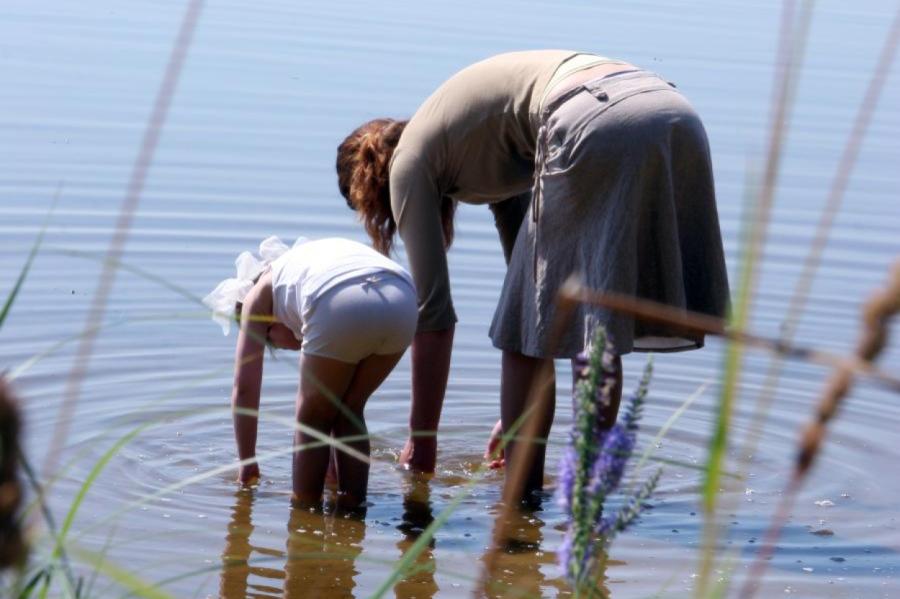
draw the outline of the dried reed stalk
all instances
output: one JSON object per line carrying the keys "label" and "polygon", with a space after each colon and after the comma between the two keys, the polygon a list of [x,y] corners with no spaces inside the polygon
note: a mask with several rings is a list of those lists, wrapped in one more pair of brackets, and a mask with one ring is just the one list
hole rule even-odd
{"label": "dried reed stalk", "polygon": [[767,350],[777,354],[837,368],[848,369],[852,372],[869,376],[875,382],[893,391],[900,392],[900,379],[888,372],[878,368],[870,362],[857,356],[844,357],[820,350],[786,343],[778,339],[769,338],[744,331],[728,328],[726,322],[722,319],[688,311],[651,301],[620,294],[594,291],[584,287],[574,279],[570,279],[560,292],[562,297],[569,300],[596,305],[627,314],[639,319],[676,326],[688,332],[719,336],[734,342]]}
{"label": "dried reed stalk", "polygon": [[55,424],[43,470],[45,475],[50,474],[57,464],[59,455],[66,441],[83,380],[86,375],[90,358],[116,275],[116,265],[120,262],[124,249],[161,133],[199,17],[203,0],[191,0],[172,48],[172,52],[146,128],[138,156],[134,162],[126,197],[121,207],[96,290],[93,296],[83,335],[80,338],[74,362],[67,378],[63,398]]}
{"label": "dried reed stalk", "polygon": [[[527,475],[533,459],[538,433],[541,423],[541,415],[548,397],[547,386],[553,380],[549,365],[544,365],[537,374],[525,404],[524,421],[521,427],[521,433],[516,435],[515,457],[508,465],[503,492],[501,509],[495,521],[490,545],[484,556],[479,581],[473,593],[475,597],[488,596],[490,583],[495,573],[500,553],[509,541],[509,524],[519,510]],[[557,308],[550,337],[552,346],[560,339],[566,322],[568,322],[577,302],[565,295],[560,291],[557,296]]]}
{"label": "dried reed stalk", "polygon": [[[871,362],[875,360],[887,344],[889,322],[900,310],[900,260],[894,265],[887,288],[870,299],[865,306],[863,312],[863,333],[857,345],[856,355],[860,360]],[[835,372],[831,378],[818,408],[816,420],[809,424],[803,436],[796,466],[798,477],[806,475],[819,449],[827,423],[832,419],[850,387],[853,380],[853,371],[846,368]]]}
{"label": "dried reed stalk", "polygon": [[[775,549],[775,544],[787,520],[798,491],[820,451],[828,425],[845,399],[854,381],[854,370],[845,367],[837,369],[830,378],[823,393],[814,417],[803,432],[791,480],[784,494],[758,554],[750,569],[739,594],[742,599],[751,599],[758,589],[759,582]],[[900,259],[893,266],[886,288],[872,296],[864,306],[862,315],[863,331],[856,348],[855,354],[858,360],[870,362],[876,359],[887,343],[889,322],[900,310]]]}
{"label": "dried reed stalk", "polygon": [[[751,194],[749,188],[745,194],[747,199],[745,208],[752,213],[751,223],[745,229],[746,235],[741,262],[740,281],[732,311],[732,325],[741,330],[749,325],[757,285],[760,259],[762,255],[775,194],[797,81],[796,73],[806,41],[806,34],[811,16],[811,0],[806,0],[799,18],[795,17],[795,0],[783,0],[774,77],[766,161],[761,183],[757,193]],[[705,597],[714,566],[716,541],[720,532],[716,518],[720,475],[723,468],[727,449],[729,432],[742,370],[744,345],[736,344],[728,348],[724,358],[723,379],[707,461],[707,471],[702,494],[704,515],[699,576],[694,593],[695,597]]]}
{"label": "dried reed stalk", "polygon": [[[723,319],[679,309],[663,304],[620,294],[596,292],[585,287],[573,276],[561,288],[557,297],[557,312],[552,339],[558,339],[565,323],[578,303],[587,303],[627,314],[639,319],[678,327],[686,332],[720,336],[734,342],[766,349],[775,353],[831,366],[850,373],[868,375],[875,381],[892,390],[900,392],[900,379],[875,367],[864,354],[845,358],[817,350],[788,344],[744,331],[729,329]],[[545,388],[538,384],[533,385],[526,404],[526,410],[533,415],[527,416],[518,439],[523,440],[517,448],[517,456],[510,466],[504,488],[502,508],[495,521],[491,544],[484,557],[482,570],[475,596],[486,596],[489,582],[496,567],[498,557],[508,538],[508,525],[514,512],[518,510],[527,471],[534,452],[533,442],[541,420],[532,414],[540,412],[546,397]],[[548,381],[549,373],[543,372],[536,377],[537,381]]]}
{"label": "dried reed stalk", "polygon": [[[781,339],[786,343],[792,343],[798,319],[803,311],[824,252],[834,220],[841,207],[850,178],[857,161],[864,139],[887,79],[896,51],[900,29],[900,12],[898,12],[880,55],[855,119],[824,207],[786,312]],[[754,415],[741,455],[751,455],[756,453],[756,444],[760,438],[765,420],[775,396],[775,387],[781,374],[781,361],[771,361],[754,409]]]}

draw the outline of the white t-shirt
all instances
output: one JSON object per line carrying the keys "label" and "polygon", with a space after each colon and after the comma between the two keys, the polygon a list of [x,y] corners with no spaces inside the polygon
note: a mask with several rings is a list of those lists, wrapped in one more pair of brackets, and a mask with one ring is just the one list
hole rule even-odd
{"label": "white t-shirt", "polygon": [[302,243],[293,247],[271,263],[273,302],[273,314],[278,321],[291,329],[297,339],[302,339],[303,327],[318,298],[334,286],[351,279],[384,272],[393,273],[406,280],[414,290],[411,276],[400,265],[366,245],[342,238],[327,238]]}

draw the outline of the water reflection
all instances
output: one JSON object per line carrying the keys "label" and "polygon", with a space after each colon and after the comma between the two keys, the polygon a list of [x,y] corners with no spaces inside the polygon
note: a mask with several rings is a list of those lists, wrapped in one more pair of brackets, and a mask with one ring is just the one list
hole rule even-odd
{"label": "water reflection", "polygon": [[[554,589],[557,597],[572,596],[571,587],[564,581],[557,563],[556,552],[545,547],[544,530],[547,525],[541,516],[546,502],[552,502],[552,498],[543,494],[535,494],[519,509],[511,512],[505,528],[508,538],[499,552],[493,556],[492,572],[482,589],[482,594],[487,597],[541,597],[547,595],[549,589]],[[589,596],[596,597],[610,597],[607,583],[605,555]]]}
{"label": "water reflection", "polygon": [[510,514],[510,521],[505,525],[508,537],[504,545],[495,558],[493,570],[484,590],[486,597],[538,597],[543,596],[542,591],[548,584],[542,568],[543,564],[552,565],[552,554],[542,551],[544,521],[540,517],[541,505],[538,500],[534,504]]}
{"label": "water reflection", "polygon": [[365,522],[356,516],[335,514],[327,515],[320,512],[293,508],[288,526],[287,557],[284,588],[286,597],[354,597],[355,578],[359,573],[354,562],[361,552],[366,529]]}
{"label": "water reflection", "polygon": [[[250,560],[254,549],[249,541],[254,529],[252,521],[252,507],[254,500],[254,495],[248,491],[240,491],[235,494],[235,502],[225,538],[225,544],[222,554],[222,569],[220,579],[219,596],[233,598],[248,596],[249,580],[251,571]],[[269,593],[271,589],[265,591],[254,585],[254,592],[261,593]],[[265,577],[270,578],[264,574],[257,572]]]}
{"label": "water reflection", "polygon": [[243,598],[248,596],[297,598],[308,597],[351,598],[355,596],[357,570],[354,562],[361,552],[365,533],[365,522],[354,516],[295,508],[290,511],[287,527],[286,550],[254,546],[251,541],[253,530],[252,511],[255,498],[253,493],[239,490],[236,494],[223,551],[219,595],[227,599]]}
{"label": "water reflection", "polygon": [[[402,521],[397,527],[404,535],[397,544],[400,555],[405,554],[434,519],[431,498],[431,486],[427,479],[412,475],[404,478],[403,489],[403,506]],[[396,599],[431,598],[440,590],[433,576],[436,568],[433,552],[436,540],[432,538],[427,546],[417,557],[408,574],[395,585],[394,591]]]}

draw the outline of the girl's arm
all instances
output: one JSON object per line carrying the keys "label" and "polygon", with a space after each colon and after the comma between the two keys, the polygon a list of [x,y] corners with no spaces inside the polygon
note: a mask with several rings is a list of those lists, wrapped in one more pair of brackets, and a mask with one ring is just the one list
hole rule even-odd
{"label": "girl's arm", "polygon": [[[259,408],[266,334],[272,318],[272,304],[271,275],[267,273],[261,277],[245,298],[241,313],[241,323],[236,349],[232,401],[233,419],[238,456],[242,461],[255,456],[258,420],[257,413]],[[239,482],[251,485],[259,475],[258,464],[241,465],[239,472]],[[254,412],[249,414],[243,411]]]}

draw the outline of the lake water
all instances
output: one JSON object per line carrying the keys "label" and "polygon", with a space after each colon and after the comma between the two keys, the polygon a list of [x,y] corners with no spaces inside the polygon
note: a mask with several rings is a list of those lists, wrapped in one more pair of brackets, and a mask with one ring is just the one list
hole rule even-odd
{"label": "lake water", "polygon": [[[199,298],[232,272],[232,259],[268,235],[365,238],[337,192],[333,166],[335,145],[357,124],[376,115],[407,116],[446,77],[477,59],[516,48],[565,47],[621,57],[674,80],[705,120],[713,151],[722,228],[732,280],[736,281],[743,198],[748,178],[763,166],[780,8],[774,1],[602,2],[241,2],[222,0],[205,5],[122,260]],[[113,442],[140,424],[151,424],[113,458],[91,489],[69,535],[78,549],[98,554],[177,597],[218,596],[367,597],[381,585],[422,527],[461,493],[466,497],[418,561],[421,568],[387,594],[399,597],[458,597],[473,589],[496,511],[503,474],[491,472],[470,487],[489,428],[499,415],[499,357],[486,334],[505,268],[488,210],[463,206],[449,263],[459,320],[440,439],[439,472],[428,484],[412,480],[394,466],[409,408],[409,368],[406,359],[368,404],[367,417],[374,439],[369,511],[363,522],[290,510],[290,457],[284,453],[263,462],[264,483],[254,493],[238,492],[232,471],[203,476],[235,459],[228,406],[233,347],[195,302],[148,277],[120,269],[65,445],[62,473],[49,490],[51,507],[60,521],[86,475]],[[62,180],[64,187],[40,253],[0,337],[0,369],[11,369],[81,333],[106,249],[184,6],[176,1],[11,2],[0,9],[0,298],[10,291]],[[900,398],[864,381],[853,387],[780,540],[759,597],[900,597],[900,479],[897,475]],[[823,2],[816,5],[759,282],[752,329],[777,335],[848,133],[895,10],[890,1]],[[646,444],[679,406],[707,380],[713,383],[674,426],[654,454],[668,463],[648,515],[613,544],[605,584],[613,597],[689,596],[699,569],[701,471],[712,426],[723,344],[712,339],[703,351],[658,357],[641,439]],[[859,308],[899,256],[900,68],[894,67],[873,120],[797,334],[798,342],[841,353],[851,352],[859,332]],[[722,576],[743,577],[788,477],[800,428],[810,417],[829,373],[822,367],[788,362],[756,453],[745,467],[734,450],[729,468],[748,472],[723,495]],[[554,558],[566,519],[551,500],[515,527],[523,543],[502,558],[495,593],[509,597],[567,594]],[[25,412],[28,454],[37,465],[44,461],[76,343],[68,342],[34,363],[15,381]],[[279,418],[291,418],[297,378],[295,354],[282,351],[266,363],[259,454],[289,450],[291,433]],[[732,435],[739,445],[749,427],[769,357],[751,350],[747,356]],[[557,420],[551,438],[549,487],[570,423],[566,387],[560,383]],[[123,591],[101,576],[91,590],[95,597],[119,597]],[[625,358],[626,388],[632,388],[646,357]],[[896,372],[899,343],[880,362]]]}

